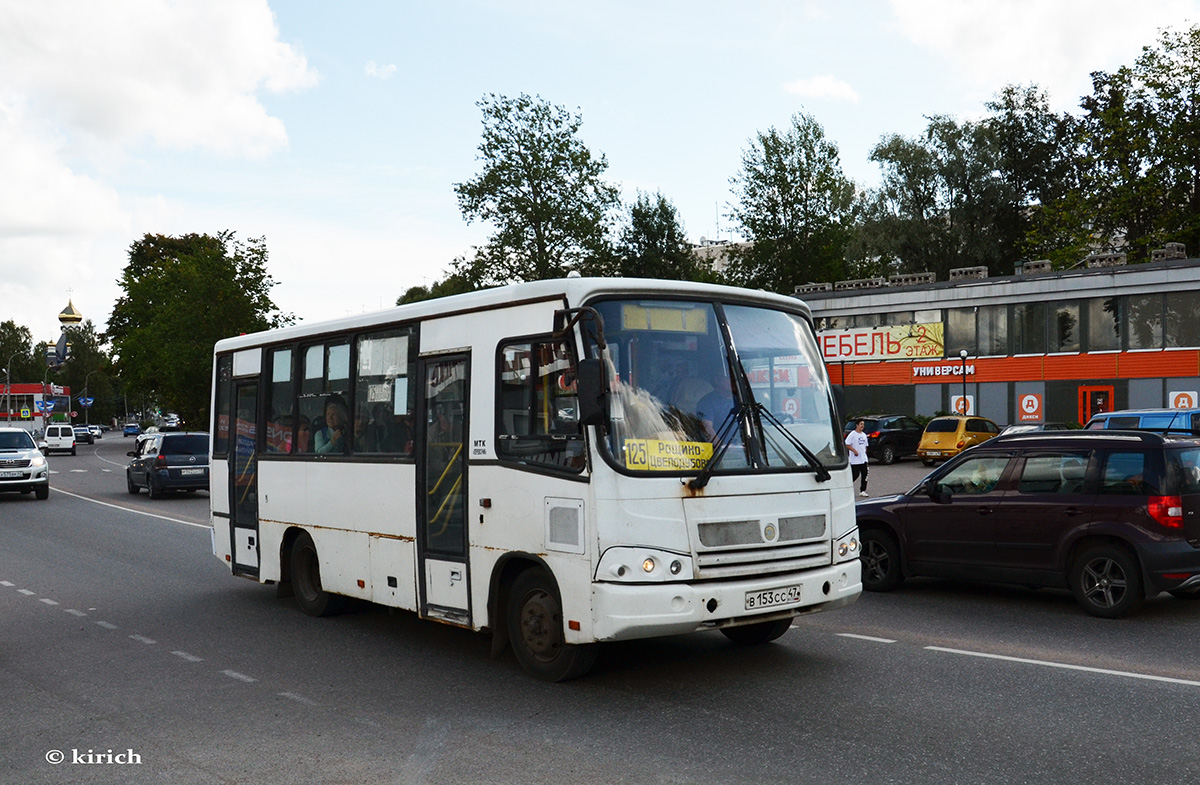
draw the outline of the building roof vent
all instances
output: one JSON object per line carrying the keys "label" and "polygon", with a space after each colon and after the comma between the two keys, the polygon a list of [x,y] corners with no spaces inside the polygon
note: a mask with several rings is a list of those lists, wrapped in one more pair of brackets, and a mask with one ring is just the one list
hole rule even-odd
{"label": "building roof vent", "polygon": [[794,289],[794,294],[802,294],[825,291],[829,291],[833,289],[833,285],[827,281],[822,283],[809,283],[801,285],[797,285]]}
{"label": "building roof vent", "polygon": [[1182,243],[1166,243],[1164,249],[1156,249],[1151,251],[1151,262],[1163,261],[1173,259],[1186,259],[1186,246]]}
{"label": "building roof vent", "polygon": [[983,279],[988,277],[988,270],[987,266],[976,266],[972,267],[957,268],[949,270],[949,280],[954,281],[968,279]]}
{"label": "building roof vent", "polygon": [[882,277],[873,277],[869,278],[841,281],[836,282],[834,286],[835,290],[846,290],[872,288],[877,288],[887,286],[887,281]]}
{"label": "building roof vent", "polygon": [[932,272],[919,272],[921,273],[897,274],[889,276],[888,281],[890,286],[905,286],[927,284],[936,282],[936,275]]}
{"label": "building roof vent", "polygon": [[1086,257],[1084,261],[1087,268],[1101,268],[1123,266],[1127,264],[1127,256],[1123,253],[1108,253],[1104,254],[1094,254]]}
{"label": "building roof vent", "polygon": [[1025,262],[1020,268],[1020,274],[1026,275],[1044,273],[1052,271],[1052,265],[1051,261],[1047,259],[1035,260]]}

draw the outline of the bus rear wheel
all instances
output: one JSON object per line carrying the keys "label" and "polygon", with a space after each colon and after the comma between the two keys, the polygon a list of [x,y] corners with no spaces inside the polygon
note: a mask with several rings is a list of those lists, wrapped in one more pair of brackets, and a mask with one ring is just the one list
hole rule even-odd
{"label": "bus rear wheel", "polygon": [[320,576],[320,565],[317,550],[311,537],[307,532],[303,532],[296,538],[291,551],[290,574],[293,591],[298,605],[306,614],[313,616],[326,616],[338,614],[344,609],[347,601],[346,597],[329,593],[323,589]]}
{"label": "bus rear wheel", "polygon": [[521,573],[513,583],[507,610],[507,622],[510,641],[519,662],[528,673],[544,681],[557,682],[579,677],[588,672],[594,663],[598,652],[595,644],[581,646],[567,644],[564,639],[561,603],[553,582],[545,572],[539,569],[532,569]]}

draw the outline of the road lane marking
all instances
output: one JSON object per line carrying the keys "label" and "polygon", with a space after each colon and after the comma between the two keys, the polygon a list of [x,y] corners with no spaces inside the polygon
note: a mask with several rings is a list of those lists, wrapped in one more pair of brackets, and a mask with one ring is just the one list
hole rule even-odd
{"label": "road lane marking", "polygon": [[85,617],[89,614],[80,610],[74,609],[65,609],[66,613],[80,617]]}
{"label": "road lane marking", "polygon": [[131,508],[104,502],[57,488],[52,488],[55,492],[103,506],[157,519],[186,525],[198,528],[210,529],[212,528],[208,523],[202,524],[146,512]]}
{"label": "road lane marking", "polygon": [[96,624],[100,626],[110,630],[115,630],[120,628],[116,625],[106,621],[97,621]]}
{"label": "road lane marking", "polygon": [[0,585],[8,587],[12,587],[16,585],[11,582],[7,581],[0,581]]}
{"label": "road lane marking", "polygon": [[896,640],[870,636],[850,633],[838,633],[838,636],[856,639],[889,644],[898,642]]}
{"label": "road lane marking", "polygon": [[59,605],[58,602],[48,598],[43,598],[39,601],[52,606]]}
{"label": "road lane marking", "polygon": [[134,640],[148,645],[157,643],[157,641],[148,638],[138,634],[134,634],[129,636],[130,638]]}
{"label": "road lane marking", "polygon": [[19,593],[29,596],[36,595],[36,592],[26,589],[18,589]]}
{"label": "road lane marking", "polygon": [[925,646],[926,650],[1027,664],[1070,670],[1074,670],[1099,674],[1200,687],[1200,681],[1183,679],[1084,666],[1040,660],[932,646]]}
{"label": "road lane marking", "polygon": [[170,653],[189,662],[202,662],[204,658],[182,651],[174,651]]}
{"label": "road lane marking", "polygon": [[241,673],[231,670],[223,670],[221,673],[235,679],[248,683],[254,683],[258,681],[257,679]]}
{"label": "road lane marking", "polygon": [[288,692],[280,692],[279,695],[293,701],[310,706],[318,706],[318,703],[299,694]]}

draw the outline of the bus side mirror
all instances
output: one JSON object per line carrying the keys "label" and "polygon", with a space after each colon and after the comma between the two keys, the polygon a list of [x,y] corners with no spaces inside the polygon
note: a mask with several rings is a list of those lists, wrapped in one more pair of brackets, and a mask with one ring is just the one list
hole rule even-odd
{"label": "bus side mirror", "polygon": [[605,386],[601,360],[594,358],[579,360],[577,368],[577,389],[579,412],[579,423],[583,426],[605,424],[608,392]]}

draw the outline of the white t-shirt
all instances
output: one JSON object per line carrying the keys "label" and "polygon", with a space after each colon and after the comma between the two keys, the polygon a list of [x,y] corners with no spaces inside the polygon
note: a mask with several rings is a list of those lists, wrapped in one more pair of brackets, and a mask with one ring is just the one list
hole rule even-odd
{"label": "white t-shirt", "polygon": [[857,450],[857,454],[850,452],[849,457],[849,463],[853,465],[860,464],[866,464],[868,461],[867,451],[868,443],[868,438],[865,433],[854,430],[847,435],[845,442],[847,446],[853,447]]}

